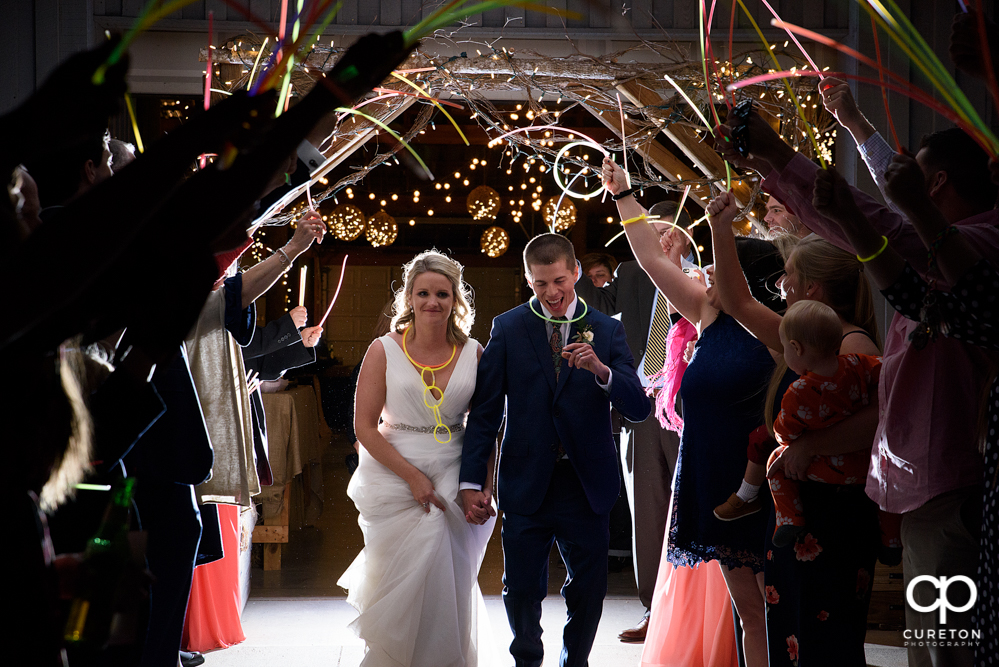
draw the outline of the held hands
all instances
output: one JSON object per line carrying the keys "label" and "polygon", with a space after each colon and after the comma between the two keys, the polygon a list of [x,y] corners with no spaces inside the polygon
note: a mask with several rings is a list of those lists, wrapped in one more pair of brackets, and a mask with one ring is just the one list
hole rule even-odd
{"label": "held hands", "polygon": [[729,192],[724,192],[710,202],[706,210],[709,216],[708,222],[712,230],[722,230],[727,229],[734,234],[732,227],[732,223],[740,210],[734,196]]}
{"label": "held hands", "polygon": [[609,369],[601,362],[590,344],[581,342],[566,344],[562,350],[562,357],[568,360],[569,366],[584,369],[589,371],[598,377],[602,382],[606,382],[609,376]]}
{"label": "held hands", "polygon": [[483,525],[492,517],[496,515],[496,512],[492,505],[491,490],[487,489],[482,491],[478,491],[473,489],[462,489],[460,493],[462,504],[466,519],[470,524]]}
{"label": "held hands", "polygon": [[446,512],[446,507],[440,499],[436,496],[432,482],[421,472],[415,469],[409,481],[412,494],[417,503],[421,505],[426,513],[430,513],[429,506],[432,504],[441,510]]}
{"label": "held hands", "polygon": [[321,338],[323,330],[323,326],[315,326],[302,329],[301,333],[303,345],[307,348],[312,348],[316,346]]}
{"label": "held hands", "polygon": [[627,177],[623,169],[608,156],[604,158],[602,165],[602,171],[601,176],[603,185],[611,195],[615,195],[627,189]]}
{"label": "held hands", "polygon": [[288,243],[288,248],[295,253],[296,256],[309,248],[313,241],[321,243],[327,228],[320,215],[314,211],[309,211],[300,219],[292,239]]}

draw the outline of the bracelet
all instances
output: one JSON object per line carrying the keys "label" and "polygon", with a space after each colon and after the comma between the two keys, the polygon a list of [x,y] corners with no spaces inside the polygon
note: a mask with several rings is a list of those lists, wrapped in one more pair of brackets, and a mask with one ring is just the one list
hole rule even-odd
{"label": "bracelet", "polygon": [[610,196],[614,202],[624,198],[635,194],[640,189],[636,188],[629,188],[615,195]]}
{"label": "bracelet", "polygon": [[275,251],[275,255],[279,253],[283,259],[279,259],[282,265],[290,265],[291,261],[289,257],[283,248],[280,248]]}
{"label": "bracelet", "polygon": [[937,234],[928,251],[928,269],[933,270],[936,264],[936,255],[943,244],[951,235],[958,233],[959,230],[955,226],[951,225],[946,228]]}
{"label": "bracelet", "polygon": [[623,226],[644,220],[647,221],[657,220],[661,217],[657,215],[651,215],[643,214],[638,216],[628,219],[620,221],[622,226]]}
{"label": "bracelet", "polygon": [[868,257],[861,257],[858,255],[856,256],[859,262],[866,263],[872,261],[880,256],[885,250],[888,246],[889,242],[886,236],[882,236],[883,243],[880,249],[876,252]]}

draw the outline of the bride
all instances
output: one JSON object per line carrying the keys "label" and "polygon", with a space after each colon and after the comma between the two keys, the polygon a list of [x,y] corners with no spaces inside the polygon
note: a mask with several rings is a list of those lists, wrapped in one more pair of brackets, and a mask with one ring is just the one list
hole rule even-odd
{"label": "bride", "polygon": [[[495,518],[481,526],[467,522],[457,495],[465,416],[475,385],[477,363],[483,348],[467,335],[475,315],[468,301],[468,286],[462,282],[462,266],[434,250],[421,253],[404,266],[404,287],[396,293],[391,331],[371,344],[362,363],[355,400],[355,431],[361,444],[359,465],[347,489],[357,508],[366,546],[337,583],[349,590],[348,600],[361,614],[350,626],[367,643],[363,666],[461,667],[479,665],[490,652],[481,642],[488,634],[488,622],[476,578]],[[490,470],[486,492],[490,494],[493,475]]]}

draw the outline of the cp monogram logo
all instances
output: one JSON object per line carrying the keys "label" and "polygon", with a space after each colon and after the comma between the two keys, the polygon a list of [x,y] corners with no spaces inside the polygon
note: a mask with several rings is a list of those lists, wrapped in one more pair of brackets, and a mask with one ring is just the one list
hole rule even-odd
{"label": "cp monogram logo", "polygon": [[[920,612],[930,612],[940,608],[939,619],[941,624],[945,624],[948,610],[958,613],[969,610],[975,603],[977,599],[977,589],[975,584],[969,577],[961,575],[949,578],[945,576],[939,577],[933,577],[926,574],[913,578],[907,588],[906,595],[908,603],[913,610]],[[913,593],[915,586],[922,582],[928,582],[940,591],[938,599],[930,605],[923,606],[916,603]],[[960,582],[966,585],[970,592],[970,597],[967,603],[960,607],[953,606],[948,599],[948,587],[955,582]]]}

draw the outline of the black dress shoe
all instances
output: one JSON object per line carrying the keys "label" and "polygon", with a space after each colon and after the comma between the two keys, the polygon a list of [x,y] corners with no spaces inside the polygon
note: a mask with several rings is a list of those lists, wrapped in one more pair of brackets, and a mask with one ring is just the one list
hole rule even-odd
{"label": "black dress shoe", "polygon": [[199,652],[194,652],[180,651],[180,661],[183,667],[196,667],[203,664],[205,660],[204,656]]}

